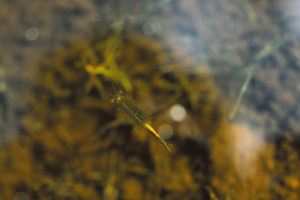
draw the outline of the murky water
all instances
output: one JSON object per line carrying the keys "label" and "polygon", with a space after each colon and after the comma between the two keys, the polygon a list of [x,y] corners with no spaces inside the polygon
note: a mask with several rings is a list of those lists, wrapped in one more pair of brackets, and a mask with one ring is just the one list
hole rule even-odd
{"label": "murky water", "polygon": [[[74,2],[54,1],[50,3],[40,2],[1,2],[2,23],[0,40],[3,45],[0,58],[0,115],[1,146],[0,155],[0,196],[4,199],[231,199],[297,199],[299,195],[299,121],[300,112],[297,105],[299,98],[299,22],[298,3],[294,1],[243,2],[234,0],[218,1],[174,0],[152,1],[97,1]],[[165,140],[173,152],[166,151],[166,145]]]}

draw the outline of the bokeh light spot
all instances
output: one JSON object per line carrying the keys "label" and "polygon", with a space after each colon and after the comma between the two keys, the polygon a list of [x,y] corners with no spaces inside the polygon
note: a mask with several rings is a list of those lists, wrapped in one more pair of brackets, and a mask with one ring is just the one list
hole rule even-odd
{"label": "bokeh light spot", "polygon": [[168,124],[161,124],[163,125],[159,126],[158,131],[161,137],[165,139],[168,139],[172,137],[173,135],[173,130],[172,126],[171,126]]}
{"label": "bokeh light spot", "polygon": [[39,36],[39,30],[35,27],[31,27],[27,29],[26,28],[25,35],[25,36],[28,40],[33,41],[37,40]]}
{"label": "bokeh light spot", "polygon": [[182,105],[178,104],[174,105],[173,105],[170,110],[170,115],[173,120],[177,122],[183,121],[186,115],[186,110]]}

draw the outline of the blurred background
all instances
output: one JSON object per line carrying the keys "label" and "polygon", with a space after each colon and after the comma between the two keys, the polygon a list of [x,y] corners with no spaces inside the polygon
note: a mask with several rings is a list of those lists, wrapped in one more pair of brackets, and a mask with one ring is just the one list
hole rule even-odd
{"label": "blurred background", "polygon": [[[7,199],[253,199],[299,199],[300,166],[299,155],[300,111],[298,104],[300,97],[300,50],[299,46],[300,32],[300,3],[295,0],[278,1],[202,0],[180,0],[135,1],[107,0],[43,1],[0,1],[0,4],[0,136],[1,143],[0,162],[0,171],[7,175],[0,177],[0,197]],[[112,85],[124,91],[126,97],[150,117],[153,126],[166,141],[174,145],[174,153],[167,154],[157,140],[136,124],[109,100],[115,92]]]}

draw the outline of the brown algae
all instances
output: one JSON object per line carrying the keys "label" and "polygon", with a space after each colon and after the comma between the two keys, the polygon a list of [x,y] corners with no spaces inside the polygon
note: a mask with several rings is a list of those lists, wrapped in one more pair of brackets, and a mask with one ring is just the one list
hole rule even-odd
{"label": "brown algae", "polygon": [[[116,35],[109,32],[103,32],[89,42],[79,44],[75,41],[71,47],[57,51],[55,56],[44,60],[31,74],[32,91],[27,98],[28,109],[23,118],[24,135],[2,147],[0,151],[0,171],[4,173],[0,177],[0,196],[4,199],[13,199],[20,194],[30,199],[181,199],[296,199],[299,194],[299,155],[290,145],[293,141],[289,140],[279,145],[277,150],[272,142],[264,145],[253,159],[254,163],[252,173],[245,178],[240,176],[236,164],[249,156],[247,152],[241,156],[233,148],[233,138],[244,133],[238,131],[233,133],[226,106],[210,74],[200,74],[196,76],[187,75],[182,68],[197,66],[196,62],[187,64],[176,61],[163,45],[156,41],[137,34],[122,34]],[[173,128],[174,134],[169,140],[177,146],[174,154],[166,154],[165,149],[148,134],[144,134],[129,121],[127,121],[111,102],[106,92],[112,83],[119,83],[134,100],[132,105],[121,98],[123,109],[133,120],[142,122],[143,129],[147,129],[155,135],[156,131],[151,128],[166,124]],[[186,109],[187,116],[182,122],[171,121],[168,110],[175,104],[179,104]],[[144,115],[139,108],[153,116],[151,127]],[[116,100],[124,96],[116,95]],[[243,164],[240,169],[248,169]]]}

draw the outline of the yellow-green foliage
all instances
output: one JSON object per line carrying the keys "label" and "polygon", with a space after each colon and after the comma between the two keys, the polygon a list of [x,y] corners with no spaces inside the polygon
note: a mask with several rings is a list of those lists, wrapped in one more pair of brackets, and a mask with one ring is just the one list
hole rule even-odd
{"label": "yellow-green foliage", "polygon": [[[208,74],[195,77],[186,75],[184,69],[191,66],[178,62],[168,54],[159,43],[135,34],[117,35],[110,33],[104,33],[87,44],[75,44],[68,50],[59,50],[57,55],[43,62],[32,75],[32,93],[28,95],[28,111],[24,117],[25,135],[3,146],[0,152],[0,196],[4,199],[13,199],[20,194],[25,195],[30,199],[150,199],[274,199],[276,194],[285,199],[295,199],[299,186],[298,157],[291,147],[283,146],[290,156],[284,162],[275,160],[275,147],[270,144],[264,146],[255,159],[256,169],[246,180],[238,175],[235,163],[242,159],[233,150],[232,138],[236,136],[226,118],[227,114],[226,106],[211,78]],[[135,126],[110,101],[110,94],[113,94],[112,83],[125,88],[130,98],[147,113],[153,113],[153,128],[166,123],[174,127],[174,135],[171,139],[175,147],[174,154],[168,154],[158,141],[143,129]],[[173,123],[168,114],[169,108],[174,104],[182,104],[187,110],[187,117],[182,123]],[[285,168],[290,167],[290,173],[286,177]],[[284,186],[277,183],[278,178],[283,180]]]}

